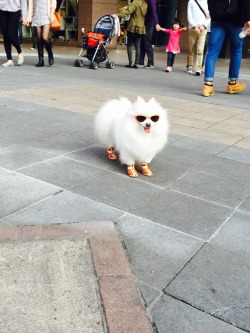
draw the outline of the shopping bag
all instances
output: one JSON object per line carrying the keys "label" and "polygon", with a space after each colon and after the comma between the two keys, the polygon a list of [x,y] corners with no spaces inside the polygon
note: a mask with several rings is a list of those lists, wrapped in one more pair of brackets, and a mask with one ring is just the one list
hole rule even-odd
{"label": "shopping bag", "polygon": [[61,24],[61,15],[60,13],[55,11],[54,14],[54,19],[56,19],[52,22],[51,22],[50,26],[50,30],[52,31],[56,31],[60,30]]}

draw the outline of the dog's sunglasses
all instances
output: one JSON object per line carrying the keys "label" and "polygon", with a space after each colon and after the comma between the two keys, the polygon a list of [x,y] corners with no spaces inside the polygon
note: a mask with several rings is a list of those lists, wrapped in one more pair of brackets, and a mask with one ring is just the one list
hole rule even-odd
{"label": "dog's sunglasses", "polygon": [[157,115],[156,115],[149,117],[144,116],[140,115],[136,115],[138,116],[135,116],[135,118],[139,123],[140,121],[140,123],[145,121],[147,119],[152,119],[150,120],[154,122],[158,122],[158,121],[160,117]]}

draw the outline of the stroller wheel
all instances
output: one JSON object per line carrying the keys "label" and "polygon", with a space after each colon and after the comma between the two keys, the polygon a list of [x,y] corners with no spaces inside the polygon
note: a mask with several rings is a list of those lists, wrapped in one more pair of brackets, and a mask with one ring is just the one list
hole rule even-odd
{"label": "stroller wheel", "polygon": [[77,58],[74,62],[74,66],[76,67],[80,67],[79,60]]}
{"label": "stroller wheel", "polygon": [[109,64],[109,68],[112,69],[116,66],[115,65],[114,62],[110,62]]}
{"label": "stroller wheel", "polygon": [[95,69],[95,71],[98,67],[98,63],[97,62],[93,62],[92,65],[92,69]]}
{"label": "stroller wheel", "polygon": [[110,63],[108,62],[106,62],[106,68],[110,68]]}
{"label": "stroller wheel", "polygon": [[84,64],[83,60],[79,60],[79,67],[83,67],[84,65]]}

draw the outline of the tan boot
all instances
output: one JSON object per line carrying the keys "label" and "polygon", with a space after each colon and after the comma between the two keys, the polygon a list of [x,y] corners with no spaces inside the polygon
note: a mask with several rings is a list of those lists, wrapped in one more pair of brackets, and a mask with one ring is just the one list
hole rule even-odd
{"label": "tan boot", "polygon": [[203,96],[207,97],[215,95],[214,94],[214,90],[213,85],[210,85],[204,84],[203,88],[202,95]]}
{"label": "tan boot", "polygon": [[235,80],[235,83],[230,83],[230,82],[228,83],[226,92],[230,94],[238,93],[239,92],[245,89],[246,85],[244,83],[236,82]]}

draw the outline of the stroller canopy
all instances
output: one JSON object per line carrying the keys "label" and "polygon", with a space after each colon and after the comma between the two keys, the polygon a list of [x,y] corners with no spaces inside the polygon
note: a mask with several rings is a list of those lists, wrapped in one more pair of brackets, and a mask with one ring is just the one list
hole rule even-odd
{"label": "stroller canopy", "polygon": [[109,15],[104,15],[97,21],[94,27],[94,32],[99,33],[105,34],[107,40],[108,39],[112,39],[115,34],[115,21],[113,16]]}

